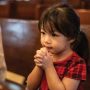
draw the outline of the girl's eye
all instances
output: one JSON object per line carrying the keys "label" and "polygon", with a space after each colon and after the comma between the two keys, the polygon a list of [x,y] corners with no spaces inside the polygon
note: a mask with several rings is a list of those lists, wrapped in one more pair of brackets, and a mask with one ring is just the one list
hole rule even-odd
{"label": "girl's eye", "polygon": [[42,35],[46,34],[44,33],[46,32],[41,32]]}
{"label": "girl's eye", "polygon": [[52,33],[52,36],[57,37],[55,36],[60,36],[54,33]]}

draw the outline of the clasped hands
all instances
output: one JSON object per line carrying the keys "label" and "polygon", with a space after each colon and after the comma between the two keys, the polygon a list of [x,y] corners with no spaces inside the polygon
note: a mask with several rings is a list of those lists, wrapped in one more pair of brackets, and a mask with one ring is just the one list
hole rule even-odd
{"label": "clasped hands", "polygon": [[44,47],[42,48],[41,49],[36,51],[36,55],[34,56],[34,60],[35,64],[43,69],[46,69],[52,66],[53,66],[53,57],[48,51],[48,50]]}

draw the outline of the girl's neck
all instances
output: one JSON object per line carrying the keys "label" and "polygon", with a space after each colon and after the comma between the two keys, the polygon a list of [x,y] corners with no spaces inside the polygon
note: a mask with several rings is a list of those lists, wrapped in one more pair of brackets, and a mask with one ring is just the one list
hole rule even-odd
{"label": "girl's neck", "polygon": [[71,49],[67,52],[61,53],[57,55],[53,55],[53,56],[54,61],[53,59],[54,62],[61,61],[67,60],[65,59],[72,55],[73,51]]}

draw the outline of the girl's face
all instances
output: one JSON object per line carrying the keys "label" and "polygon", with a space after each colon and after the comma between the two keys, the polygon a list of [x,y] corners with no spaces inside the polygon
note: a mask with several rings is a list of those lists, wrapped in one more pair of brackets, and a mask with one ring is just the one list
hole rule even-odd
{"label": "girl's face", "polygon": [[63,53],[68,52],[68,50],[72,49],[70,47],[70,43],[71,41],[66,37],[62,34],[56,31],[55,30],[53,34],[49,33],[51,32],[45,31],[42,29],[41,30],[41,43],[44,48],[45,46],[48,51],[49,52],[53,54],[59,54]]}

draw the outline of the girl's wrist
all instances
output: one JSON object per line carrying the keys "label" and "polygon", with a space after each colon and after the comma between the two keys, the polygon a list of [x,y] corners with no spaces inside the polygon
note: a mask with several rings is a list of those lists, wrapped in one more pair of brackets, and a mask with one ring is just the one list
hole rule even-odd
{"label": "girl's wrist", "polygon": [[49,67],[45,67],[44,70],[45,71],[47,71],[55,67],[53,65]]}
{"label": "girl's wrist", "polygon": [[35,67],[40,70],[43,71],[43,70],[40,66],[36,65]]}

